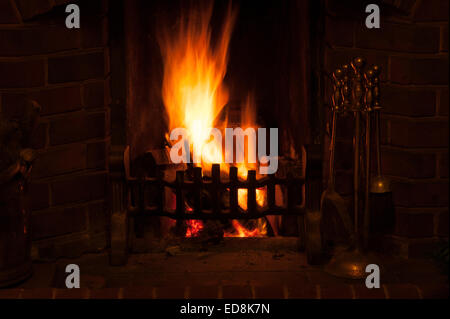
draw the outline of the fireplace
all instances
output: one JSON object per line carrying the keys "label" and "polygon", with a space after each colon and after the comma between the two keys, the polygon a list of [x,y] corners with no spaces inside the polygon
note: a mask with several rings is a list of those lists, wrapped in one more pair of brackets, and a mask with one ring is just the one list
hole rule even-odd
{"label": "fireplace", "polygon": [[[0,290],[0,297],[27,298],[93,297],[130,298],[137,296],[153,298],[202,296],[231,298],[271,296],[277,298],[379,298],[448,296],[448,283],[434,265],[448,265],[448,0],[375,0],[381,11],[381,29],[367,29],[365,3],[357,0],[228,1],[96,0],[0,0],[0,118],[0,273],[0,287],[14,283],[20,288]],[[381,109],[380,159],[375,157],[361,170],[364,177],[378,178],[377,166],[391,185],[389,196],[371,193],[368,251],[379,253],[380,263],[385,265],[382,289],[368,290],[363,281],[344,281],[328,275],[322,268],[341,246],[353,241],[348,225],[354,222],[354,164],[354,115],[339,113],[334,122],[336,91],[343,71],[355,73],[355,57],[365,57],[366,67],[377,70]],[[169,138],[175,128],[186,128],[188,147],[208,144],[191,131],[197,121],[199,127],[217,128],[226,142],[226,129],[253,128],[257,139],[244,138],[244,150],[252,150],[259,140],[258,129],[266,129],[266,158],[256,156],[256,163],[243,162],[227,162],[223,154],[191,163],[174,163],[170,153],[179,140]],[[83,265],[82,290],[65,289],[65,266],[70,263]],[[271,128],[278,128],[277,173],[260,175],[260,168],[270,164]],[[81,29],[66,29],[66,6],[73,2],[81,8]],[[339,197],[339,208],[323,200],[333,185]],[[180,103],[180,86],[186,94],[194,103]],[[31,263],[36,272],[27,282],[17,282],[31,275]],[[359,74],[365,84],[376,80]],[[202,105],[192,111],[184,105]],[[365,199],[364,188],[356,197]],[[183,152],[194,159],[194,151]],[[333,122],[338,128],[333,139]]]}

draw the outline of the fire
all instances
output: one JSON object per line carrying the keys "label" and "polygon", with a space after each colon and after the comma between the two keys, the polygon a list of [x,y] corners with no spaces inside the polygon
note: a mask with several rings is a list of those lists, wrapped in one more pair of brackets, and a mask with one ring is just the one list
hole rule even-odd
{"label": "fire", "polygon": [[[227,70],[228,52],[231,35],[237,12],[230,5],[227,10],[221,32],[214,46],[211,37],[210,21],[214,2],[209,2],[209,6],[199,9],[191,9],[188,14],[182,14],[181,18],[174,31],[167,27],[163,29],[158,38],[164,63],[164,68],[162,88],[162,95],[168,118],[169,131],[175,128],[186,128],[190,147],[193,151],[194,164],[199,159],[197,165],[201,165],[204,172],[209,172],[211,163],[221,163],[222,172],[228,172],[228,164],[224,163],[221,144],[215,144],[211,140],[210,131],[212,127],[223,128],[227,125],[226,121],[217,124],[217,117],[228,101],[228,91],[223,81]],[[266,225],[262,221],[260,227],[251,231],[246,230],[238,221],[232,221],[239,237],[260,236],[266,232]],[[255,112],[250,94],[246,104],[241,125],[249,127],[255,126]],[[195,220],[187,221],[188,229],[185,237],[195,236],[203,227],[203,222]],[[238,192],[239,205],[242,209],[247,209],[247,190],[241,189]],[[265,200],[265,190],[258,189],[256,194],[258,205],[263,207]],[[244,164],[240,164],[238,171],[240,179],[245,179],[249,168]]]}
{"label": "fire", "polygon": [[186,220],[186,224],[187,228],[185,237],[196,237],[199,233],[204,227],[203,222],[199,220]]}
{"label": "fire", "polygon": [[246,229],[245,227],[236,220],[232,220],[232,224],[234,228],[234,232],[226,232],[224,233],[224,237],[264,237],[267,233],[266,222],[259,219],[257,222],[257,227],[251,230]]}
{"label": "fire", "polygon": [[228,92],[223,82],[226,71],[229,43],[236,14],[229,6],[225,19],[220,39],[218,40],[214,49],[212,50],[210,22],[213,7],[211,2],[208,7],[201,10],[191,10],[189,14],[182,16],[175,35],[166,30],[160,35],[159,41],[164,62],[164,73],[162,89],[162,94],[169,120],[169,130],[183,126],[188,132],[190,145],[194,150],[194,156],[202,156],[201,159],[207,163],[222,163],[222,150],[221,145],[212,145],[206,150],[210,135],[209,129],[213,127],[217,116],[228,101]]}

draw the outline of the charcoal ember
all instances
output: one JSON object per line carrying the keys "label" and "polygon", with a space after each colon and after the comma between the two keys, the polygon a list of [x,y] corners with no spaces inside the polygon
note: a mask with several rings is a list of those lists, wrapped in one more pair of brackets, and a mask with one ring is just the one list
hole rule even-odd
{"label": "charcoal ember", "polygon": [[[265,236],[271,237],[275,235],[274,234],[272,227],[267,218],[268,217],[261,217],[263,218],[255,219],[238,219],[237,221],[241,226],[245,228],[248,233],[252,233],[251,232],[256,230],[260,227],[261,223],[264,223],[266,228],[266,232]],[[225,226],[224,228],[226,233],[227,233],[233,236],[234,235],[238,235],[238,230],[234,227],[233,222],[231,219]]]}

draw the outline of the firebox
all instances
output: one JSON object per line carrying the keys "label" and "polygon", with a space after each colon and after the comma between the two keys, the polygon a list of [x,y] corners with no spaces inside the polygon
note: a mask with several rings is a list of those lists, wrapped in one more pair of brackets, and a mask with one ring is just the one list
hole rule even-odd
{"label": "firebox", "polygon": [[[321,146],[311,143],[317,121],[311,114],[309,87],[312,81],[310,77],[311,64],[309,7],[306,2],[277,3],[273,1],[249,2],[208,2],[195,4],[182,1],[168,3],[161,1],[131,1],[115,8],[117,16],[123,11],[123,27],[115,26],[112,41],[118,44],[111,57],[125,60],[112,73],[112,81],[127,88],[113,93],[113,100],[126,100],[125,107],[112,109],[112,125],[117,111],[117,128],[127,136],[113,147],[111,170],[112,229],[111,233],[112,263],[124,263],[126,252],[136,250],[136,243],[150,237],[154,240],[177,237],[205,242],[219,242],[225,237],[254,237],[293,236],[299,239],[300,249],[308,248],[311,263],[321,247],[317,244],[308,244],[309,233],[314,233],[311,238],[319,238],[318,226],[308,224],[307,220],[319,221],[319,217],[307,218],[307,214],[318,214],[321,189]],[[246,150],[240,159],[226,148],[226,143],[212,138],[211,127],[224,136],[226,131],[232,129],[231,143]],[[266,152],[262,156],[277,162],[277,173],[259,175],[260,168],[271,164],[261,162],[260,149],[275,151],[275,156]],[[278,134],[277,138],[268,142],[257,140],[255,132],[265,128]],[[173,163],[173,157],[179,153],[194,159],[194,163]],[[186,136],[172,136],[172,129],[186,129]]]}

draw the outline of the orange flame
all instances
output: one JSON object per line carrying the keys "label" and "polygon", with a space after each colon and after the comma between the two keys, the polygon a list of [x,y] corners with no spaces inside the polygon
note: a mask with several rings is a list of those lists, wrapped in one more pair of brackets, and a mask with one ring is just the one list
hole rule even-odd
{"label": "orange flame", "polygon": [[196,237],[204,227],[203,222],[199,220],[186,220],[186,224],[187,228],[185,237]]}
{"label": "orange flame", "polygon": [[187,131],[190,144],[196,154],[202,156],[202,160],[208,163],[222,163],[222,145],[213,145],[206,149],[210,136],[209,129],[213,127],[216,117],[228,101],[228,92],[223,82],[226,71],[229,43],[236,14],[229,6],[221,35],[214,49],[212,50],[210,22],[213,6],[211,1],[207,8],[200,10],[191,10],[189,15],[182,16],[175,34],[170,34],[166,29],[159,38],[159,41],[164,62],[164,73],[162,91],[163,99],[169,119],[169,130],[183,126]]}
{"label": "orange flame", "polygon": [[[224,163],[222,152],[222,144],[216,144],[212,142],[210,128],[215,127],[224,128],[227,123],[216,123],[216,119],[228,101],[228,92],[223,82],[227,70],[228,51],[231,35],[237,12],[229,5],[221,32],[214,48],[212,44],[210,24],[213,6],[213,2],[209,2],[208,7],[190,10],[189,14],[183,14],[174,32],[169,31],[168,27],[163,29],[158,38],[164,63],[164,70],[162,88],[162,95],[169,122],[169,129],[180,128],[186,129],[190,146],[193,151],[193,159],[201,159],[201,165],[204,171],[209,171],[211,163],[222,163],[221,169],[227,172],[228,165]],[[244,129],[254,124],[255,112],[253,100],[250,95],[245,106],[241,125],[245,125]],[[265,223],[261,224],[261,229],[248,231],[236,221],[232,221],[241,237],[260,235],[265,232]],[[198,234],[203,227],[203,222],[195,220],[187,221],[188,228],[185,237],[192,237]],[[247,209],[247,190],[238,190],[239,205],[242,209]],[[249,167],[244,164],[239,164],[239,177],[245,180]],[[257,197],[258,205],[263,206],[265,199],[265,190],[257,190]]]}

